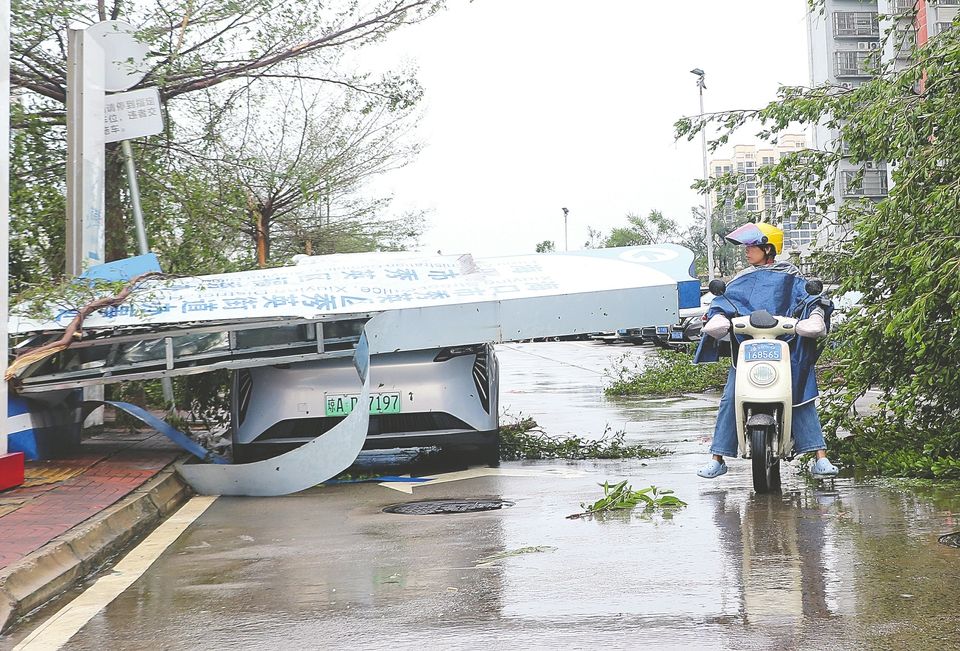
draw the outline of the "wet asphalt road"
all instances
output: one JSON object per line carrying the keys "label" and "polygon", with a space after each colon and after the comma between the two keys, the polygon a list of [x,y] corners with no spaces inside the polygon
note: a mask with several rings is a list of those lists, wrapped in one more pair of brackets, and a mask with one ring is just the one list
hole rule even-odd
{"label": "wet asphalt road", "polygon": [[[574,342],[500,346],[502,410],[535,417],[548,433],[602,434],[606,426],[625,429],[632,440],[673,450],[670,456],[644,461],[503,463],[502,474],[414,487],[412,495],[374,484],[325,485],[288,498],[219,498],[138,581],[92,619],[64,648],[76,650],[226,648],[590,648],[931,649],[960,648],[960,550],[937,544],[938,535],[960,529],[960,492],[954,487],[917,489],[842,478],[824,487],[787,472],[782,496],[755,496],[750,489],[749,462],[734,460],[728,475],[710,482],[693,475],[705,458],[718,395],[681,400],[608,400],[602,396],[602,372],[615,354],[646,355],[647,349]],[[689,506],[670,517],[637,513],[573,520],[564,518],[601,494],[597,483],[609,479],[673,489]],[[411,500],[478,497],[505,499],[515,504],[502,510],[471,514],[416,516],[382,513],[385,506]],[[491,561],[490,556],[527,547],[544,549]]]}

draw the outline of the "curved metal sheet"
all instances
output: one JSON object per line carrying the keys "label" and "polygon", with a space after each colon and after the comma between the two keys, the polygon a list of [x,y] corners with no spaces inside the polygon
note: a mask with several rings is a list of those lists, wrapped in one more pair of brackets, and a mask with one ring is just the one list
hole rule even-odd
{"label": "curved metal sheet", "polygon": [[285,495],[307,489],[330,479],[349,467],[361,452],[368,430],[369,412],[369,353],[363,336],[356,352],[356,364],[362,383],[358,407],[331,430],[298,448],[272,458],[247,464],[216,465],[212,464],[181,464],[176,468],[182,477],[201,495],[264,496]]}

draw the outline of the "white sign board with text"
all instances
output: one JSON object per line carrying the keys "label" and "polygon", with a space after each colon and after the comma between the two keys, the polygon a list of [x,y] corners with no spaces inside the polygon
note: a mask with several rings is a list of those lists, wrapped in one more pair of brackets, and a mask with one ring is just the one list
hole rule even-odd
{"label": "white sign board with text", "polygon": [[106,142],[114,142],[158,134],[162,132],[163,126],[159,93],[156,87],[106,95],[104,107],[104,133]]}

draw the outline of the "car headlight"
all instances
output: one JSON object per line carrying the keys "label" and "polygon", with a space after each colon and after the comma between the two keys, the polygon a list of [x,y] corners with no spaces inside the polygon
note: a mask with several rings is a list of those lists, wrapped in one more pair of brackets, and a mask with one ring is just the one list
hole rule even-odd
{"label": "car headlight", "polygon": [[776,369],[772,365],[765,363],[755,363],[749,371],[749,378],[752,383],[758,386],[766,386],[775,382],[778,376]]}

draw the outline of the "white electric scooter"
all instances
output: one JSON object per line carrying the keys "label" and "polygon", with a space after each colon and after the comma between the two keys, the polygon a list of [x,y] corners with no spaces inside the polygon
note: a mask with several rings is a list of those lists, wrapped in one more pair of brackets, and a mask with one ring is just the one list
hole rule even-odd
{"label": "white electric scooter", "polygon": [[[777,338],[783,335],[796,336],[795,328],[799,319],[772,315],[763,309],[746,316],[735,316],[731,321],[730,341],[732,354],[736,359],[735,411],[739,450],[744,458],[751,458],[754,490],[758,493],[776,492],[781,488],[780,460],[793,458],[792,417],[793,399],[791,357],[788,342]],[[805,289],[812,297],[822,294],[823,284],[818,280],[807,281]],[[720,297],[725,293],[726,285],[722,280],[713,280],[709,286],[710,293]],[[743,341],[744,335],[752,338]]]}

